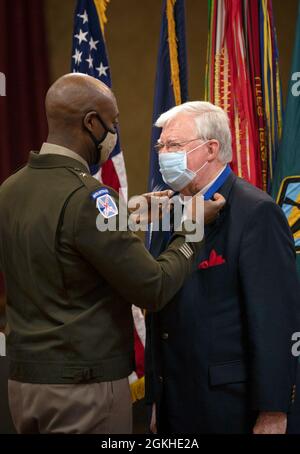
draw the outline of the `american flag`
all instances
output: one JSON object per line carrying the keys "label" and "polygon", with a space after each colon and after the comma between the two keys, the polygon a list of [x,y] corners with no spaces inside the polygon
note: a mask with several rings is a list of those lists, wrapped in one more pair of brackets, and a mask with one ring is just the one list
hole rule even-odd
{"label": "american flag", "polygon": [[[103,32],[105,19],[103,7],[101,8],[106,2],[100,2],[96,0],[79,0],[75,11],[71,71],[88,74],[104,82],[107,86],[111,87],[111,75]],[[127,181],[125,165],[119,138],[109,160],[102,166],[100,171],[94,176],[105,184],[114,188],[117,192],[121,187],[124,194],[126,194],[127,188]]]}

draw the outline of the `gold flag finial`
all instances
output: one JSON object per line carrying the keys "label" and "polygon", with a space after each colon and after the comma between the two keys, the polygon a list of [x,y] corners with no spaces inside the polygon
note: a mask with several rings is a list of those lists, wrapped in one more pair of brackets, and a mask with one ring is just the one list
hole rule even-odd
{"label": "gold flag finial", "polygon": [[100,23],[100,25],[103,37],[104,37],[105,25],[107,23],[107,19],[106,12],[107,6],[110,1],[111,0],[94,0],[94,1],[97,11]]}
{"label": "gold flag finial", "polygon": [[174,8],[176,0],[167,0],[167,11],[168,33],[168,37],[169,51],[170,61],[171,77],[174,95],[176,105],[181,104],[180,74],[179,70],[178,55],[177,45],[176,28],[175,20],[174,15]]}

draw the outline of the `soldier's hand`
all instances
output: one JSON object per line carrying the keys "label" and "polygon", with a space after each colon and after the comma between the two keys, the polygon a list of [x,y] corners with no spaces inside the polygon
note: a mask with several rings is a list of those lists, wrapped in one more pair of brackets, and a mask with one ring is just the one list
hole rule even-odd
{"label": "soldier's hand", "polygon": [[214,196],[214,200],[209,200],[204,202],[204,222],[205,224],[209,224],[213,222],[218,216],[220,211],[224,206],[226,202],[225,198],[221,195],[221,194],[217,193]]}
{"label": "soldier's hand", "polygon": [[[170,205],[170,200],[174,193],[172,190],[167,190],[163,191],[153,192],[142,194],[142,196],[136,196],[131,199],[131,207],[129,207],[129,213],[131,214],[131,218],[140,224],[147,224],[152,222],[157,219],[161,219],[166,213],[170,211],[171,203]],[[140,197],[146,201],[146,205],[141,206],[141,201]],[[153,209],[151,211],[151,205]]]}
{"label": "soldier's hand", "polygon": [[199,193],[195,194],[185,206],[185,214],[187,220],[191,220],[195,223],[201,224],[203,222],[202,215],[202,211],[200,207],[204,202],[204,224],[209,224],[213,222],[217,217],[221,209],[222,209],[226,202],[223,196],[217,193],[214,196],[214,200],[204,201],[203,203],[203,196]]}
{"label": "soldier's hand", "polygon": [[151,205],[151,199],[152,197],[159,198],[166,198],[164,197],[170,198],[174,195],[174,191],[170,190],[165,190],[163,191],[159,191],[142,194],[144,198],[145,197],[148,201],[150,207]]}

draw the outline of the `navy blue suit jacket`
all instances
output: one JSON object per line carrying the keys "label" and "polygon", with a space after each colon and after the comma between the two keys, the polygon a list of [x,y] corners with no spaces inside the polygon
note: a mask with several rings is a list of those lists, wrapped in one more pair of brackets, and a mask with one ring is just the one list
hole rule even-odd
{"label": "navy blue suit jacket", "polygon": [[[227,202],[217,221],[205,229],[205,245],[198,257],[193,272],[177,295],[161,312],[147,315],[146,368],[146,398],[149,403],[156,402],[158,409],[158,425],[160,433],[244,433],[251,432],[259,411],[291,412],[294,405],[297,361],[291,354],[292,333],[300,330],[300,288],[295,263],[294,242],[286,218],[281,210],[268,195],[241,179],[231,174],[219,191],[226,198]],[[153,234],[153,254],[158,255],[166,245],[165,236],[159,232]]]}

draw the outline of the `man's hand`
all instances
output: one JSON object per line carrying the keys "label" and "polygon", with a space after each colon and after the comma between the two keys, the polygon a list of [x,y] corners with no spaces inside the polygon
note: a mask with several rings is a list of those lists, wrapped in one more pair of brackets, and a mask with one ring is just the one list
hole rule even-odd
{"label": "man's hand", "polygon": [[[133,197],[131,200],[131,207],[129,210],[132,220],[140,224],[153,222],[153,212],[151,212],[151,204],[157,204],[158,210],[154,210],[159,218],[160,218],[171,210],[171,199],[174,193],[173,191],[168,190],[143,194],[142,196],[146,202],[144,209],[141,209],[140,202],[138,197]],[[208,224],[214,221],[217,217],[220,211],[224,206],[226,202],[224,198],[221,194],[216,193],[214,196],[214,200],[204,201],[204,223]],[[199,193],[190,199],[186,213],[187,217],[197,223],[197,216],[199,216],[199,211],[197,208],[198,198],[203,196]]]}
{"label": "man's hand", "polygon": [[149,207],[151,207],[151,199],[152,197],[157,198],[170,198],[174,195],[174,191],[170,190],[166,190],[162,191],[155,192],[145,193],[141,195],[146,198],[148,202]]}
{"label": "man's hand", "polygon": [[[170,211],[171,203],[170,205],[170,200],[174,193],[172,190],[165,190],[163,191],[146,193],[141,196],[132,197],[129,209],[128,209],[132,219],[136,222],[142,224],[147,224],[153,222],[157,219],[161,219],[163,215]],[[139,198],[141,197],[145,200],[146,204],[142,206],[140,204],[141,200]],[[151,213],[151,205],[158,207],[156,211],[155,208]],[[156,217],[152,218],[155,212]]]}
{"label": "man's hand", "polygon": [[157,404],[153,403],[152,408],[152,412],[150,426],[150,432],[154,434],[157,434],[156,414],[156,405]]}
{"label": "man's hand", "polygon": [[279,412],[261,412],[259,415],[253,430],[253,434],[285,434],[287,429],[287,414]]}
{"label": "man's hand", "polygon": [[199,209],[199,205],[204,203],[204,224],[209,224],[213,222],[218,216],[220,211],[224,206],[226,202],[225,198],[221,195],[217,193],[214,196],[214,200],[204,201],[203,203],[203,196],[199,193],[198,193],[192,197],[185,206],[185,220],[189,221],[193,221],[195,223],[200,224],[203,222],[202,215],[202,210]]}
{"label": "man's hand", "polygon": [[221,195],[221,194],[217,193],[214,196],[214,200],[209,200],[204,202],[204,222],[205,224],[209,224],[215,220],[219,214],[220,211],[224,206],[226,202],[225,198]]}

